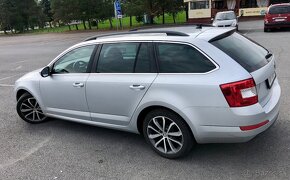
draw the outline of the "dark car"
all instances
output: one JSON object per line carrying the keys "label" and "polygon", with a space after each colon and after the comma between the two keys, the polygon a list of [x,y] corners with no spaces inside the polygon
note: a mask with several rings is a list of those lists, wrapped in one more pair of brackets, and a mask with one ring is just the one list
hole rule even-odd
{"label": "dark car", "polygon": [[290,3],[280,3],[282,4],[277,4],[269,6],[269,7],[264,19],[264,32],[267,32],[273,29],[281,28],[286,27],[290,27]]}

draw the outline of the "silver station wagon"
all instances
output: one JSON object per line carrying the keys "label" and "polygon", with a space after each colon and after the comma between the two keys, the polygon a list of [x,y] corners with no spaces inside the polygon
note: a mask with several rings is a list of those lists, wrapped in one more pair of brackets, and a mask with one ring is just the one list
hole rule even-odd
{"label": "silver station wagon", "polygon": [[195,143],[223,143],[246,142],[267,129],[274,123],[278,116],[281,90],[276,77],[274,56],[265,48],[231,29],[193,26],[184,26],[146,30],[138,30],[130,32],[96,36],[67,49],[44,68],[28,73],[16,81],[15,88],[17,103],[17,112],[22,119],[30,123],[41,123],[51,118],[55,118],[142,134],[152,149],[162,156],[168,158],[177,158],[187,154]]}

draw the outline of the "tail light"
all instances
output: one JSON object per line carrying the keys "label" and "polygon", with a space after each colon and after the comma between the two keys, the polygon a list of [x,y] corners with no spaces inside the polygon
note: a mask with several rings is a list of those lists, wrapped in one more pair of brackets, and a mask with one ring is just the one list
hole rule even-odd
{"label": "tail light", "polygon": [[221,89],[230,107],[240,107],[252,105],[258,103],[258,97],[257,92],[253,78],[249,79],[248,79],[236,82],[229,83],[221,85],[220,86]]}

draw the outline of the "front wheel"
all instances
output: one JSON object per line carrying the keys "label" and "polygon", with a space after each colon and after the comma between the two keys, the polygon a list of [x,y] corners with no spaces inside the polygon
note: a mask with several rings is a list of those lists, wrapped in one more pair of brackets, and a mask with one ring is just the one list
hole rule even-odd
{"label": "front wheel", "polygon": [[178,158],[187,154],[191,149],[195,142],[191,132],[189,128],[183,119],[178,115],[173,112],[166,109],[157,109],[148,113],[144,120],[143,127],[143,133],[146,140],[150,145],[152,149],[160,155],[164,157],[172,159],[174,158]]}
{"label": "front wheel", "polygon": [[31,95],[28,93],[24,93],[19,99],[17,103],[17,112],[20,117],[26,122],[34,124],[41,123],[47,120],[47,118],[44,114],[36,99]]}

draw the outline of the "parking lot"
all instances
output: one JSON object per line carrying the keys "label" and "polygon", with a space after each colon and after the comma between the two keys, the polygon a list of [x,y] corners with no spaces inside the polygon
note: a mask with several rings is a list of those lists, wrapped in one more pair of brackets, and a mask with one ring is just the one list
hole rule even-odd
{"label": "parking lot", "polygon": [[277,65],[277,74],[282,90],[280,114],[278,120],[272,127],[249,142],[238,144],[214,144],[196,145],[190,154],[182,159],[170,160],[161,157],[152,151],[140,135],[117,131],[59,120],[54,119],[44,124],[34,125],[28,124],[19,118],[15,109],[16,104],[13,92],[13,85],[16,79],[30,71],[43,67],[66,48],[96,33],[95,32],[54,34],[11,36],[0,36],[0,159],[0,179],[250,179],[289,179],[290,175],[290,60],[290,31],[277,31],[269,33],[263,33],[263,21],[255,21],[251,22],[241,22],[239,26],[241,33],[253,39],[267,48],[275,54]]}

